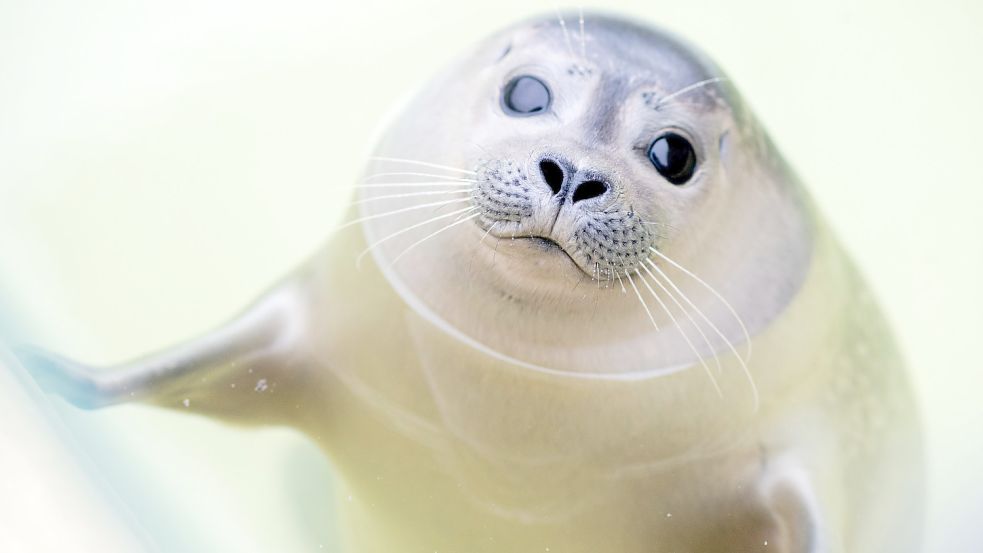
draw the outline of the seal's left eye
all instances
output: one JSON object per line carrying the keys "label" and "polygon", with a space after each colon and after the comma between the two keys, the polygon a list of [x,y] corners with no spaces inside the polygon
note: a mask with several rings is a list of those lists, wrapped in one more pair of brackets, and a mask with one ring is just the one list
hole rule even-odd
{"label": "seal's left eye", "polygon": [[675,185],[685,184],[694,174],[696,167],[696,156],[693,147],[687,139],[678,134],[670,132],[659,137],[649,146],[648,157],[659,173],[671,183]]}
{"label": "seal's left eye", "polygon": [[540,80],[532,76],[524,75],[512,79],[506,86],[503,92],[502,102],[504,110],[507,114],[520,116],[538,114],[544,112],[549,108],[551,101],[551,95],[547,86]]}

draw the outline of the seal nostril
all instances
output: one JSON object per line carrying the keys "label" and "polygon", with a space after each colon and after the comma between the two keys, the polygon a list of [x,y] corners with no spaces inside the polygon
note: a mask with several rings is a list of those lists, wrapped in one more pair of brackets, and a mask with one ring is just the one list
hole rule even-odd
{"label": "seal nostril", "polygon": [[579,201],[597,197],[603,195],[608,189],[608,185],[600,181],[592,180],[581,183],[574,192],[572,200],[575,203]]}
{"label": "seal nostril", "polygon": [[565,177],[563,170],[558,164],[550,160],[542,160],[539,165],[542,176],[553,192],[555,194],[559,193],[562,187]]}

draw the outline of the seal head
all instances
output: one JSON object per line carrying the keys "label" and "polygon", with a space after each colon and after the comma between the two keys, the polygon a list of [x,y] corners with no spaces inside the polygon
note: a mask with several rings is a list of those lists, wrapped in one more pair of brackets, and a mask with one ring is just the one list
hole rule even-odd
{"label": "seal head", "polygon": [[[800,285],[809,266],[812,216],[799,185],[722,72],[694,48],[663,32],[619,19],[591,15],[581,32],[546,18],[521,24],[491,37],[426,85],[389,129],[369,166],[359,202],[371,252],[403,298],[446,330],[520,363],[578,373],[635,374],[691,366],[700,357],[732,349],[781,313]],[[689,329],[688,315],[695,312],[703,337]]]}

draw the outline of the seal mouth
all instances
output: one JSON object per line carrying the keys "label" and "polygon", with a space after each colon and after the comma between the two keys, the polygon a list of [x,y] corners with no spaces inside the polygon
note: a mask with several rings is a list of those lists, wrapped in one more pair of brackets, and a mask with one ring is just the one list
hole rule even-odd
{"label": "seal mouth", "polygon": [[516,236],[513,240],[521,240],[526,242],[543,252],[545,254],[560,254],[566,257],[578,271],[591,278],[590,273],[582,267],[566,248],[550,237],[538,235],[527,235],[525,236]]}
{"label": "seal mouth", "polygon": [[552,251],[561,250],[566,253],[560,245],[551,238],[539,236],[525,236],[523,237],[516,237],[528,240],[533,244],[545,251]]}

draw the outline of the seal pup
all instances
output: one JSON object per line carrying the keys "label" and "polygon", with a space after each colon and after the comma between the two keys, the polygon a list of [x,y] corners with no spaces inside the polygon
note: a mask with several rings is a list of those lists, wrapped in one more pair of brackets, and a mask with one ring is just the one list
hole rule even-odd
{"label": "seal pup", "polygon": [[136,400],[243,424],[282,424],[299,428],[323,447],[342,479],[341,502],[350,551],[777,552],[917,551],[921,497],[919,425],[901,361],[870,294],[791,171],[722,71],[695,48],[664,32],[611,16],[565,17],[528,20],[493,35],[425,84],[384,130],[344,222],[323,249],[230,322],[199,338],[117,367],[99,370],[41,350],[21,347],[19,355],[46,388],[87,409]]}

